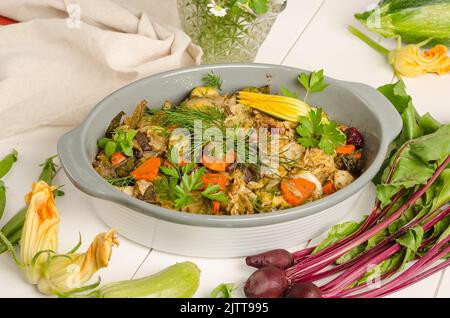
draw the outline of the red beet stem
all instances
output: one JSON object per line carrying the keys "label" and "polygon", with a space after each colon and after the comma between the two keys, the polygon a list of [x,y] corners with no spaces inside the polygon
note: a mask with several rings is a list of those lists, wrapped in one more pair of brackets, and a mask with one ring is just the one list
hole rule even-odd
{"label": "red beet stem", "polygon": [[430,266],[430,265],[450,252],[450,246],[446,247],[442,251],[438,251],[445,246],[450,240],[450,234],[442,241],[438,243],[434,246],[421,258],[409,268],[402,273],[394,279],[387,283],[381,287],[374,290],[369,291],[354,295],[349,296],[349,298],[369,298],[378,297],[385,294],[392,292],[395,288],[399,288],[403,284],[405,284],[418,275],[425,269]]}
{"label": "red beet stem", "polygon": [[332,264],[335,260],[357,246],[363,243],[381,231],[387,228],[391,223],[397,219],[413,204],[417,201],[436,180],[450,162],[450,154],[446,159],[436,170],[432,176],[425,185],[422,186],[404,203],[393,213],[374,226],[351,241],[344,244],[331,251],[316,258],[299,263],[290,268],[287,272],[288,278],[292,280],[299,276],[303,276],[312,274],[328,265]]}
{"label": "red beet stem", "polygon": [[389,290],[378,296],[383,297],[400,290],[410,286],[411,285],[417,282],[430,276],[446,267],[450,265],[450,259],[447,260],[439,264],[416,276]]}

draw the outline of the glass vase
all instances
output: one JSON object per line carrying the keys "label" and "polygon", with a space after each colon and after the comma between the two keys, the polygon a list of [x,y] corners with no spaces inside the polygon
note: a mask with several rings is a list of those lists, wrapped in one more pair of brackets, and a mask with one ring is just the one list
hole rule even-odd
{"label": "glass vase", "polygon": [[211,13],[208,5],[212,2],[209,0],[178,0],[178,9],[182,27],[187,34],[192,38],[193,42],[201,47],[204,53],[202,61],[203,64],[212,64],[234,62],[253,62],[260,47],[267,36],[277,17],[284,10],[287,1],[281,0],[273,0],[269,2],[269,9],[267,13],[257,15],[238,6],[234,6],[228,9],[225,16],[217,16]]}

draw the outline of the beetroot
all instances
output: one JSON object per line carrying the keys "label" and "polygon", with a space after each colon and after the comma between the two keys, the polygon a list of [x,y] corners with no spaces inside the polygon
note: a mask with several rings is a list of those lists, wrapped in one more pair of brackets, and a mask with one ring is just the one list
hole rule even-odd
{"label": "beetroot", "polygon": [[315,284],[308,282],[302,282],[292,286],[287,293],[285,297],[286,298],[322,298],[322,293],[319,287],[318,288]]}
{"label": "beetroot", "polygon": [[294,258],[292,254],[286,250],[282,249],[276,249],[270,251],[252,256],[248,256],[246,259],[246,264],[251,267],[260,268],[267,266],[274,266],[283,269],[290,267],[294,264]]}
{"label": "beetroot", "polygon": [[357,128],[347,128],[345,132],[347,140],[347,144],[349,144],[353,145],[357,148],[362,148],[364,145],[364,140],[362,135]]}
{"label": "beetroot", "polygon": [[263,267],[257,270],[249,277],[244,286],[244,292],[248,298],[281,298],[285,293],[289,285],[285,272],[281,269],[274,266],[266,266],[268,267]]}

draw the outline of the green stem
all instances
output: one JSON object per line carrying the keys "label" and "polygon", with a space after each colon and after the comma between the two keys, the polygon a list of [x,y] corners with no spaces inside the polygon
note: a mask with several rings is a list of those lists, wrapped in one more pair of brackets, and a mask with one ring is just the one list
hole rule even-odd
{"label": "green stem", "polygon": [[6,246],[14,261],[19,267],[23,267],[22,263],[20,262],[14,249],[12,244],[11,243],[4,234],[0,231],[0,241],[2,241],[5,246]]}
{"label": "green stem", "polygon": [[385,56],[388,56],[390,52],[389,50],[376,42],[354,27],[353,26],[349,26],[348,28],[350,32],[363,41],[378,52]]}

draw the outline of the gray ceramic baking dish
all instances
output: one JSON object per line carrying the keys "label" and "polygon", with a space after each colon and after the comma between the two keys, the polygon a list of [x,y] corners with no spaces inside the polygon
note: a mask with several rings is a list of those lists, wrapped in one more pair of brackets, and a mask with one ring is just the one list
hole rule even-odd
{"label": "gray ceramic baking dish", "polygon": [[[333,119],[358,128],[363,132],[366,146],[364,156],[366,164],[363,174],[349,186],[323,199],[291,209],[264,214],[240,216],[221,216],[199,215],[173,211],[149,204],[129,196],[112,187],[98,175],[91,165],[97,151],[97,140],[102,137],[111,119],[122,110],[130,113],[142,99],[146,99],[152,107],[158,108],[166,100],[180,102],[192,88],[202,84],[201,77],[212,70],[223,79],[223,92],[232,92],[243,87],[270,85],[275,92],[281,85],[304,94],[296,79],[299,73],[305,71],[297,68],[264,64],[226,64],[198,66],[162,73],[135,82],[115,92],[96,105],[81,125],[61,138],[58,144],[58,153],[65,172],[76,187],[92,197],[95,210],[106,223],[119,228],[124,235],[142,244],[173,253],[197,256],[223,257],[244,255],[274,247],[289,247],[317,235],[344,216],[357,199],[362,189],[368,184],[378,171],[388,150],[388,146],[401,130],[402,124],[401,118],[389,101],[375,89],[367,85],[325,78],[330,85],[324,92],[310,95],[309,103],[323,108]],[[216,243],[211,243],[211,235],[216,238]]]}

